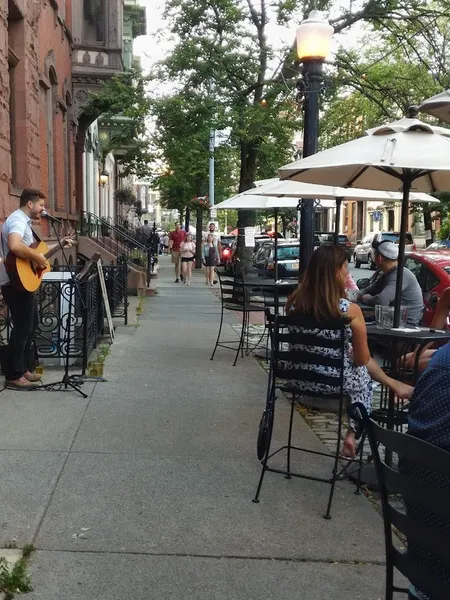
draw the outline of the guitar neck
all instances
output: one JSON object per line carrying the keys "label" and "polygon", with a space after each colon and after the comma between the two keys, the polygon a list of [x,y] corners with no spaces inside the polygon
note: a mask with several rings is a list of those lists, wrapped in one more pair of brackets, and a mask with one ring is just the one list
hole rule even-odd
{"label": "guitar neck", "polygon": [[64,249],[58,245],[60,244],[57,244],[54,248],[50,250],[44,255],[46,259],[49,259],[61,249]]}

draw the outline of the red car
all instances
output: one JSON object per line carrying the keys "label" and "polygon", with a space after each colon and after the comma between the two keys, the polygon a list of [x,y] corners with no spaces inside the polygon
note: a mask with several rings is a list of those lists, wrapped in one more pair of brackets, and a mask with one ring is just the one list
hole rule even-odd
{"label": "red car", "polygon": [[432,251],[410,252],[406,254],[405,265],[416,277],[422,290],[425,308],[423,319],[423,325],[429,326],[433,318],[435,309],[439,298],[443,291],[450,286],[450,250]]}

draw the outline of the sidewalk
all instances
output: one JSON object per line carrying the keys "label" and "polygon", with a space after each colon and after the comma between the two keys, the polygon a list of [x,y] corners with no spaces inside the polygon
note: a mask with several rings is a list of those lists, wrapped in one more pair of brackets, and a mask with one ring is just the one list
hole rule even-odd
{"label": "sidewalk", "polygon": [[[87,401],[74,393],[20,392],[6,391],[1,394],[0,461],[1,474],[0,547],[16,538],[18,547],[33,541],[37,549],[30,566],[35,592],[23,597],[29,600],[338,600],[381,600],[384,584],[382,520],[363,496],[355,497],[353,486],[344,482],[338,486],[330,522],[323,519],[329,486],[267,473],[259,504],[251,503],[261,470],[256,455],[256,431],[265,401],[266,374],[254,358],[240,359],[234,369],[232,352],[218,348],[214,362],[209,360],[217,332],[220,306],[216,295],[204,285],[203,273],[196,273],[192,287],[175,284],[169,259],[162,256],[157,296],[147,299],[138,327],[120,327],[104,372],[108,383],[86,384]],[[294,438],[315,449],[322,446],[303,420],[297,415]],[[288,404],[279,400],[274,446],[287,437]],[[331,461],[306,455],[303,466],[317,473],[326,473]]]}

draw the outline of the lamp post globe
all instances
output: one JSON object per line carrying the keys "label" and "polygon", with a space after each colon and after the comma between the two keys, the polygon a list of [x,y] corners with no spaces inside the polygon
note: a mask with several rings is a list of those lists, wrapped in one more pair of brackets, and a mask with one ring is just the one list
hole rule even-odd
{"label": "lamp post globe", "polygon": [[100,175],[100,183],[103,187],[108,183],[109,173],[104,170],[103,170]]}
{"label": "lamp post globe", "polygon": [[[302,70],[302,79],[298,82],[297,87],[300,91],[303,98],[304,118],[303,145],[303,157],[307,157],[317,152],[318,141],[319,109],[319,97],[323,87],[323,63],[330,51],[331,42],[334,30],[327,20],[323,18],[320,12],[313,10],[309,15],[298,27],[296,36],[298,56],[303,65]],[[315,216],[315,207],[313,199],[303,199],[299,205],[300,210],[299,277],[305,271],[314,250]]]}
{"label": "lamp post globe", "polygon": [[334,33],[334,29],[326,19],[324,19],[319,11],[314,10],[310,12],[309,16],[298,27],[296,33],[297,52],[299,60],[303,62],[310,60],[318,60],[323,62],[327,57],[330,51],[331,41]]}

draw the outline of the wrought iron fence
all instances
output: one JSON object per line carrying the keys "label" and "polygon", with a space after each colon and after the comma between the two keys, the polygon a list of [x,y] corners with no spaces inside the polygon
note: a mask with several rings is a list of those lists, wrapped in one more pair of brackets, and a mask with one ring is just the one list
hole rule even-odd
{"label": "wrought iron fence", "polygon": [[[62,273],[58,279],[45,279],[37,292],[39,315],[39,323],[35,338],[38,357],[54,364],[63,364],[68,351],[70,362],[81,361],[83,373],[87,367],[88,358],[103,333],[105,314],[98,274],[95,270],[78,288],[73,284],[69,272],[65,278]],[[105,266],[104,270],[106,287],[112,315],[116,318],[123,318],[126,325],[128,321],[128,290],[127,286],[128,270],[127,262],[117,265]],[[8,310],[0,292],[0,345],[7,345],[12,327]],[[72,266],[71,271],[79,271],[81,266]],[[60,267],[56,270],[68,272],[67,267]],[[71,307],[71,319],[68,321],[69,303]]]}

